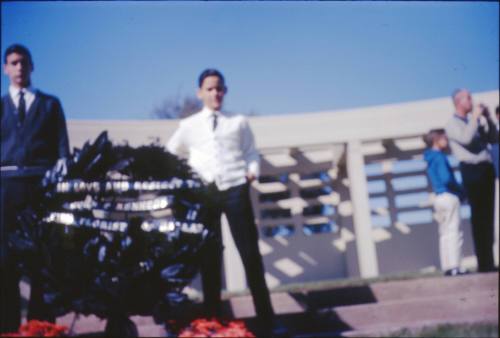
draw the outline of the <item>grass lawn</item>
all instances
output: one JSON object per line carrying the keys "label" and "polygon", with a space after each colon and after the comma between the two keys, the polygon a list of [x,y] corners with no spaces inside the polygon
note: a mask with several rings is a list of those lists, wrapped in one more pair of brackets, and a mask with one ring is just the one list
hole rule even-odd
{"label": "grass lawn", "polygon": [[499,331],[498,324],[476,323],[478,324],[445,324],[434,327],[426,327],[418,329],[405,329],[393,332],[385,337],[444,337],[457,338],[461,337],[474,338],[486,338],[499,337]]}

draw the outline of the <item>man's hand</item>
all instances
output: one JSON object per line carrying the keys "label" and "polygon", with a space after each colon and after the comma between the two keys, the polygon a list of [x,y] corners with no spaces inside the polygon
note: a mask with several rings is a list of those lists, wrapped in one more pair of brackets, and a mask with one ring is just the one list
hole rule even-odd
{"label": "man's hand", "polygon": [[56,163],[56,172],[60,173],[63,177],[64,176],[67,174],[67,168],[66,159],[64,158],[60,158]]}
{"label": "man's hand", "polygon": [[472,118],[477,120],[478,119],[483,115],[483,111],[485,110],[485,106],[483,104],[479,104],[475,106],[472,112]]}
{"label": "man's hand", "polygon": [[253,182],[256,178],[255,175],[254,175],[250,173],[249,172],[246,176],[247,179],[249,183]]}

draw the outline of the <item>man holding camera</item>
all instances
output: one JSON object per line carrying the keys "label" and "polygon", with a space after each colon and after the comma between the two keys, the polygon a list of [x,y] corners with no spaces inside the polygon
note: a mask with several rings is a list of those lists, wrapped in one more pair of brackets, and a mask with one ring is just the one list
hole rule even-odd
{"label": "man holding camera", "polygon": [[452,98],[455,108],[455,114],[448,122],[446,126],[446,132],[449,138],[451,151],[460,163],[460,169],[463,184],[471,209],[471,217],[472,231],[479,272],[486,272],[495,270],[493,251],[494,228],[495,174],[489,149],[489,144],[498,142],[498,131],[486,107],[481,104],[474,106],[470,92],[465,89],[459,89],[454,91]]}

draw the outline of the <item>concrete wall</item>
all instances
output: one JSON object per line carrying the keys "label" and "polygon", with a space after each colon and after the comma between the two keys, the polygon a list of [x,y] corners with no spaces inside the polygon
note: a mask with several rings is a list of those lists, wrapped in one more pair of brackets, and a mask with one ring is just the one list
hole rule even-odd
{"label": "concrete wall", "polygon": [[[342,143],[352,139],[368,140],[406,136],[404,135],[422,134],[432,128],[442,127],[453,112],[453,108],[450,97],[434,99],[345,110],[318,112],[288,115],[249,117],[250,124],[255,134],[258,148],[291,147],[332,143]],[[178,120],[69,120],[68,125],[72,146],[81,146],[86,140],[95,138],[99,132],[105,129],[109,131],[111,138],[118,142],[127,141],[132,145],[145,144],[157,139],[162,143],[166,142],[178,124]],[[492,113],[499,102],[499,91],[474,93],[474,102],[482,102],[489,106]]]}

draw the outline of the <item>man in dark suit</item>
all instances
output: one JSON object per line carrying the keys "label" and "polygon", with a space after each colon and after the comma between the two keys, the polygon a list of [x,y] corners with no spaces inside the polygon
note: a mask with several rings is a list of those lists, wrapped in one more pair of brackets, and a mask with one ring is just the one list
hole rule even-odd
{"label": "man in dark suit", "polygon": [[[29,50],[22,45],[14,44],[7,48],[4,55],[4,72],[10,79],[9,93],[2,97],[1,118],[1,178],[0,266],[0,332],[8,332],[17,331],[20,321],[20,294],[19,285],[20,277],[16,271],[16,260],[10,251],[8,244],[8,234],[17,227],[17,214],[31,203],[36,202],[38,186],[46,170],[56,164],[63,165],[65,157],[69,156],[69,144],[65,119],[61,103],[56,97],[42,93],[32,87],[31,76],[34,66]],[[44,309],[40,284],[36,280],[32,280],[28,314],[29,319],[53,320]]]}

